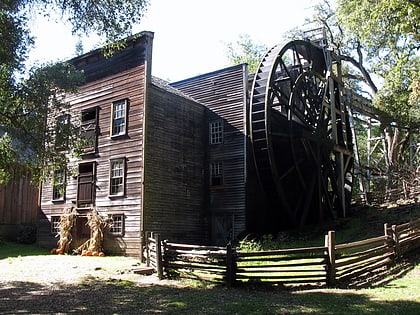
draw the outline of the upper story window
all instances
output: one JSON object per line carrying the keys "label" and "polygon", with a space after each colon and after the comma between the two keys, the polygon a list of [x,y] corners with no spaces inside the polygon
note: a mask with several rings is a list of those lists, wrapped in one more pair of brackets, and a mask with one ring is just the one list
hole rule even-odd
{"label": "upper story window", "polygon": [[123,100],[115,102],[112,105],[112,113],[111,132],[111,136],[116,136],[125,135],[127,132],[126,128],[127,126],[127,100]]}
{"label": "upper story window", "polygon": [[68,141],[70,134],[70,116],[69,114],[65,114],[58,117],[57,116],[55,131],[55,146],[57,149],[66,150],[68,146],[69,142]]}
{"label": "upper story window", "polygon": [[214,163],[210,163],[210,185],[211,187],[222,186],[223,184],[223,164],[220,162],[212,162]]}
{"label": "upper story window", "polygon": [[66,181],[65,180],[65,172],[62,170],[56,170],[54,171],[53,182],[53,198],[51,198],[55,201],[59,201],[64,200],[65,192]]}
{"label": "upper story window", "polygon": [[110,161],[110,180],[109,195],[112,196],[122,196],[124,195],[125,187],[125,158],[117,158],[119,159],[114,159]]}
{"label": "upper story window", "polygon": [[219,144],[223,142],[223,121],[221,120],[216,120],[218,121],[213,121],[209,123],[209,143],[212,144]]}
{"label": "upper story window", "polygon": [[97,147],[98,123],[97,125],[98,117],[98,107],[93,108],[82,111],[81,116],[81,136],[83,141],[82,146],[84,153],[95,153]]}

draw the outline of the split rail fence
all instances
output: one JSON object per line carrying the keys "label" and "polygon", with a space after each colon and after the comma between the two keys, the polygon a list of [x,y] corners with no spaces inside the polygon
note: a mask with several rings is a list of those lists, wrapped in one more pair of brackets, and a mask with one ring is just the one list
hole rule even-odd
{"label": "split rail fence", "polygon": [[159,277],[174,277],[189,278],[224,283],[228,286],[232,286],[242,283],[273,283],[302,285],[306,284],[313,285],[335,286],[340,283],[347,283],[357,278],[387,267],[410,251],[420,248],[420,219],[400,225],[384,225],[384,235],[360,241],[343,244],[336,244],[334,231],[330,231],[325,237],[325,246],[303,248],[248,252],[241,251],[229,245],[225,247],[191,245],[172,243],[166,240],[161,241],[158,234],[149,233],[146,237],[146,258],[148,266],[155,268]]}

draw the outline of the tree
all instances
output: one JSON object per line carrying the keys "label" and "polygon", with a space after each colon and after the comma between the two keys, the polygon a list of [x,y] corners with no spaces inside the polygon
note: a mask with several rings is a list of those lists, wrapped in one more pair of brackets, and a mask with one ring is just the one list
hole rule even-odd
{"label": "tree", "polygon": [[316,9],[316,13],[314,19],[326,28],[329,36],[329,41],[338,51],[341,59],[348,68],[345,77],[347,82],[351,81],[353,86],[360,92],[368,93],[373,101],[374,106],[378,108],[381,131],[386,137],[386,146],[384,171],[388,176],[388,188],[392,188],[394,176],[398,171],[407,167],[407,147],[410,139],[413,135],[418,137],[418,128],[420,120],[419,109],[419,56],[418,52],[420,47],[419,34],[420,6],[416,1],[400,0],[379,1],[359,0],[337,0],[336,8],[330,0],[324,0]]}
{"label": "tree", "polygon": [[257,70],[260,62],[262,58],[268,49],[265,45],[255,43],[248,34],[242,34],[239,38],[235,43],[228,43],[227,46],[228,57],[231,63],[235,65],[237,64],[246,63],[248,64],[248,68],[250,73],[255,73]]}
{"label": "tree", "polygon": [[[404,166],[405,154],[411,132],[418,128],[420,120],[419,109],[419,78],[420,58],[419,54],[420,42],[420,5],[417,1],[401,0],[375,1],[362,0],[338,0],[337,12],[338,20],[357,54],[357,59],[348,58],[357,67],[361,70],[364,77],[364,82],[368,84],[372,91],[374,105],[384,112],[380,119],[387,143],[387,172],[392,183],[393,172]],[[373,73],[381,78],[382,84],[379,88],[366,74]],[[363,54],[365,54],[367,65],[363,64]]]}
{"label": "tree", "polygon": [[[63,114],[67,106],[64,102],[62,96],[67,92],[76,92],[78,87],[83,81],[83,75],[70,65],[65,63],[49,64],[39,68],[25,69],[24,63],[34,42],[27,25],[28,20],[35,14],[43,14],[50,17],[53,12],[72,25],[72,31],[75,35],[95,33],[103,38],[108,54],[114,50],[124,47],[125,43],[122,39],[131,34],[133,23],[138,22],[148,6],[148,0],[109,0],[104,2],[85,0],[3,0],[0,4],[0,159],[0,182],[6,182],[16,170],[22,168],[32,170],[34,175],[40,175],[41,168],[46,165],[65,164],[65,155],[53,145],[45,145],[52,143],[52,138],[57,131],[54,126],[46,126],[45,121],[46,115],[53,112],[58,115]],[[70,124],[63,131],[70,145],[77,136],[77,127]]]}

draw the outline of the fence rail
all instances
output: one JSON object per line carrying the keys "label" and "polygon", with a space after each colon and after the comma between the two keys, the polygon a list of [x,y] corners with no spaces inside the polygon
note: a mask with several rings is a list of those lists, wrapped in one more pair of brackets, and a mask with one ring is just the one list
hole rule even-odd
{"label": "fence rail", "polygon": [[172,243],[166,240],[161,242],[159,235],[151,233],[147,238],[146,250],[147,264],[157,271],[159,278],[165,276],[174,276],[212,281],[233,286],[239,283],[280,283],[285,285],[294,284],[305,284],[333,286],[339,283],[347,282],[390,265],[397,259],[409,252],[420,247],[420,219],[408,223],[391,226],[385,223],[384,230],[384,235],[351,243],[341,244],[335,244],[335,231],[330,231],[325,237],[325,246],[264,251],[245,252],[231,246],[223,247],[195,245]]}

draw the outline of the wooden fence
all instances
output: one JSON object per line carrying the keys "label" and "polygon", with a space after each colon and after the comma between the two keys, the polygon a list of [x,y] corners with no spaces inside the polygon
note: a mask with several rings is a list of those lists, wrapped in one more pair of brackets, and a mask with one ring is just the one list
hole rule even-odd
{"label": "wooden fence", "polygon": [[279,283],[285,285],[293,284],[298,285],[308,284],[313,285],[334,286],[340,283],[348,282],[393,264],[395,260],[403,256],[410,251],[420,248],[420,218],[409,223],[391,226],[385,224],[384,235],[360,241],[344,244],[335,244],[335,231],[330,231],[325,237],[325,246],[302,248],[249,252],[245,252],[231,246],[224,247],[192,245],[171,243],[167,241],[160,241],[159,235],[155,234],[147,238],[147,260],[148,266],[153,266],[161,279],[163,276],[174,277],[191,278],[222,283],[232,286],[242,283]]}

